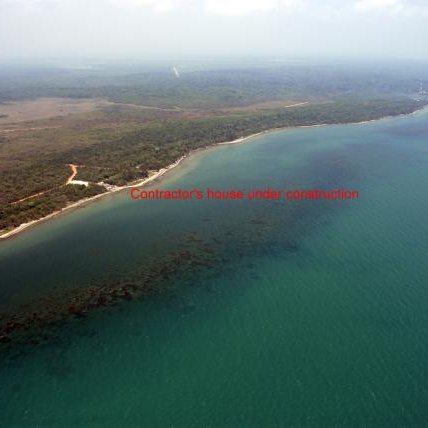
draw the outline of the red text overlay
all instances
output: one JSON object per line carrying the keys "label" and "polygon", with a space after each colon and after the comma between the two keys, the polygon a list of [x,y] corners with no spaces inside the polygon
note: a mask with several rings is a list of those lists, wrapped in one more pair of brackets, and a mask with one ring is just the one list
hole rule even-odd
{"label": "red text overlay", "polygon": [[134,187],[130,189],[130,197],[135,200],[277,200],[284,199],[296,201],[299,200],[346,200],[359,198],[359,192],[355,190],[343,189],[331,189],[327,190],[323,189],[259,189],[249,190],[227,189],[213,189],[209,188],[202,190],[198,188],[188,189],[161,189],[148,190]]}

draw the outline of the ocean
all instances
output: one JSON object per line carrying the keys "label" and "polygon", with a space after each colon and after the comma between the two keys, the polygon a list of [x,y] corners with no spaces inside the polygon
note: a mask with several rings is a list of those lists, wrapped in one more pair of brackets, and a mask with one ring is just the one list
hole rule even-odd
{"label": "ocean", "polygon": [[19,427],[419,427],[428,426],[428,203],[428,110],[412,115],[362,124],[289,129],[262,135],[242,144],[225,145],[198,152],[147,189],[208,189],[225,190],[351,189],[359,192],[359,199],[347,200],[133,200],[128,191],[110,196],[39,225],[0,244],[0,323],[26,321],[0,345],[0,427]]}

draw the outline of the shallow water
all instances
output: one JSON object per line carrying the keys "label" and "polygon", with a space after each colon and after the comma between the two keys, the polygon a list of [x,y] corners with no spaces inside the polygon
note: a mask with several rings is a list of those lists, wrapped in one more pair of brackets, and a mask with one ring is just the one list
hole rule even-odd
{"label": "shallow water", "polygon": [[199,153],[157,184],[163,188],[265,189],[270,188],[351,188],[361,192],[358,201],[132,201],[127,193],[116,195],[39,226],[0,245],[0,311],[9,316],[24,310],[57,311],[62,298],[85,292],[93,284],[100,287],[126,280],[139,290],[131,299],[121,299],[78,318],[72,313],[52,325],[30,329],[19,340],[0,345],[0,423],[4,427],[266,426],[367,426],[380,427],[428,425],[428,339],[427,335],[428,227],[425,214],[428,208],[428,112],[416,115],[365,124],[288,130],[269,134],[240,145],[224,146]]}

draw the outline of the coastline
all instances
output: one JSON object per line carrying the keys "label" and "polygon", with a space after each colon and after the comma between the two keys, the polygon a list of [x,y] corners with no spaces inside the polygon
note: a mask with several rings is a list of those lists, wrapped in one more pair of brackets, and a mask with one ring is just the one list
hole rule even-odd
{"label": "coastline", "polygon": [[96,195],[88,198],[85,198],[67,205],[59,210],[51,213],[44,217],[24,223],[17,227],[0,235],[0,241],[9,239],[14,237],[26,230],[30,228],[73,210],[88,204],[103,197],[134,187],[141,187],[146,185],[165,175],[178,166],[184,161],[197,153],[220,146],[239,144],[244,143],[251,139],[259,136],[289,129],[310,128],[329,126],[334,126],[366,124],[391,119],[414,115],[422,112],[428,109],[427,105],[410,113],[405,113],[394,116],[386,116],[376,119],[367,120],[358,122],[340,123],[320,124],[293,126],[274,128],[262,131],[230,141],[216,143],[190,151],[188,154],[184,155],[174,162],[166,167],[160,169],[141,181],[130,183]]}
{"label": "coastline", "polygon": [[212,145],[194,150],[183,156],[173,163],[155,172],[141,181],[138,181],[114,188],[114,189],[74,202],[64,207],[41,218],[24,223],[17,227],[0,235],[0,241],[9,239],[32,227],[52,219],[74,209],[81,207],[103,197],[134,187],[141,187],[149,184],[172,170],[182,163],[182,161],[201,151],[206,150],[221,145],[235,144],[244,142],[249,139],[270,131],[264,131],[244,137],[241,137],[232,141],[216,143]]}
{"label": "coastline", "polygon": [[13,229],[0,235],[0,240],[10,238],[35,225],[44,222],[71,210],[87,204],[96,200],[104,196],[111,195],[117,192],[119,192],[132,187],[138,187],[143,186],[155,180],[180,164],[187,156],[183,156],[172,164],[164,168],[162,168],[140,182],[128,184],[124,186],[116,187],[115,189],[98,194],[88,198],[85,198],[67,205],[61,209],[49,214],[46,216],[39,219],[33,220],[30,222],[24,223]]}

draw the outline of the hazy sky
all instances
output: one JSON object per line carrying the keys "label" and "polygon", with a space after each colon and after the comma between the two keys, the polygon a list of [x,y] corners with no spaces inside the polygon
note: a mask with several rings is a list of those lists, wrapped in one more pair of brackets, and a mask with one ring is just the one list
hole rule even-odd
{"label": "hazy sky", "polygon": [[428,0],[0,0],[0,59],[19,57],[113,57],[226,55],[335,56],[366,56],[413,58],[428,58]]}

